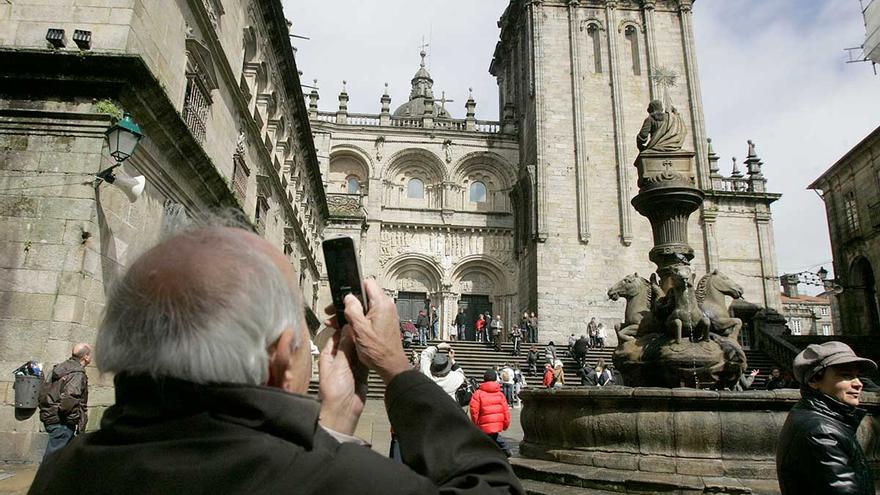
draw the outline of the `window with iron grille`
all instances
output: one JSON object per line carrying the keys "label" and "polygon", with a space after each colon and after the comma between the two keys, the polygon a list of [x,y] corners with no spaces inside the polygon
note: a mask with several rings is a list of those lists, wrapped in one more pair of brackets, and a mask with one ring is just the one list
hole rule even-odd
{"label": "window with iron grille", "polygon": [[849,191],[844,198],[844,204],[845,222],[848,233],[852,234],[858,232],[859,228],[859,217],[855,195],[854,191]]}
{"label": "window with iron grille", "polygon": [[209,107],[212,102],[210,97],[210,93],[201,77],[197,71],[187,71],[187,82],[183,112],[183,117],[188,127],[196,140],[200,143],[204,142],[206,135],[206,124]]}
{"label": "window with iron grille", "polygon": [[247,194],[248,179],[250,172],[246,164],[243,156],[239,154],[235,154],[233,158],[234,163],[233,178],[233,182],[234,192],[238,194],[242,201],[246,200]]}
{"label": "window with iron grille", "polygon": [[266,218],[268,215],[269,206],[268,201],[264,196],[258,196],[257,201],[255,212],[255,222],[262,233],[265,227]]}

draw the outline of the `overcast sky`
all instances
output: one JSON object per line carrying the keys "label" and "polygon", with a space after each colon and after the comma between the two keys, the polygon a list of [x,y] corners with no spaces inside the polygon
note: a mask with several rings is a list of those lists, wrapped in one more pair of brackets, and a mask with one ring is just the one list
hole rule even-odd
{"label": "overcast sky", "polygon": [[[785,195],[772,207],[780,272],[815,271],[823,262],[830,271],[831,256],[824,205],[815,193],[804,188],[880,123],[880,80],[868,63],[846,64],[845,48],[861,45],[865,31],[858,0],[697,0],[694,7],[697,53],[707,131],[721,160],[722,173],[729,174],[732,155],[740,161],[746,156],[748,138],[755,140],[770,190]],[[418,67],[421,38],[430,43],[428,64],[435,83],[436,98],[445,90],[451,115],[462,118],[469,87],[473,87],[478,119],[497,119],[497,84],[487,71],[499,32],[496,23],[508,0],[284,0],[287,15],[293,22],[293,32],[312,39],[294,41],[304,85],[317,78],[321,96],[320,109],[333,111],[344,79],[350,96],[349,113],[378,113],[384,82],[389,82],[393,108],[407,100],[412,76]]]}

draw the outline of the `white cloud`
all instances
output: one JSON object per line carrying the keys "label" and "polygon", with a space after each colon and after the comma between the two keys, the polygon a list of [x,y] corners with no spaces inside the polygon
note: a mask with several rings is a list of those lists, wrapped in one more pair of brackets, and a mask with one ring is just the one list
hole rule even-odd
{"label": "white cloud", "polygon": [[[867,64],[845,64],[844,48],[860,45],[865,33],[857,2],[808,0],[698,0],[694,8],[697,51],[707,128],[725,173],[729,172],[730,156],[745,158],[747,138],[755,140],[771,190],[785,194],[773,207],[777,249],[780,271],[796,271],[831,259],[823,203],[806,186],[880,123],[880,80]],[[310,41],[296,40],[298,64],[305,84],[318,77],[322,110],[335,111],[342,79],[348,80],[349,112],[378,114],[384,81],[390,83],[393,109],[408,99],[411,78],[418,68],[421,37],[430,38],[430,67],[438,97],[442,91],[456,101],[447,106],[454,116],[463,116],[468,87],[474,87],[478,119],[497,120],[497,85],[487,71],[499,32],[495,24],[507,5],[507,0],[388,0],[367,2],[352,0],[283,0],[296,33],[311,37]]]}

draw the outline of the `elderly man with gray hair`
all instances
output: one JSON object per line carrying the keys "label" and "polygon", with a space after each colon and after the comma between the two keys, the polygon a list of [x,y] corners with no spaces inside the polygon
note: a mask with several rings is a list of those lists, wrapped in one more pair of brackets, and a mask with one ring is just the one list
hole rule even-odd
{"label": "elderly man with gray hair", "polygon": [[[393,301],[370,279],[364,284],[371,307],[366,315],[355,296],[345,297],[345,315],[350,324],[334,333],[320,354],[320,402],[305,395],[311,374],[310,348],[297,279],[286,256],[260,237],[243,230],[225,227],[203,227],[180,233],[136,259],[109,296],[96,344],[97,365],[101,371],[115,373],[116,404],[103,415],[100,430],[83,436],[42,464],[30,493],[181,493],[523,493],[503,453],[469,421],[436,384],[410,367],[400,343],[398,318]],[[385,401],[391,423],[398,436],[405,466],[378,455],[352,436],[365,403],[367,367],[376,371],[386,385]],[[336,328],[335,317],[326,322]]]}

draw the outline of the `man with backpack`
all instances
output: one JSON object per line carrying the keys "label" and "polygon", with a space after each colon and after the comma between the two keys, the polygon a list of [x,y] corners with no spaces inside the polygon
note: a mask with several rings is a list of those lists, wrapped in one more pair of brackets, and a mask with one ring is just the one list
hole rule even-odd
{"label": "man with backpack", "polygon": [[90,344],[79,343],[73,346],[71,358],[56,365],[41,386],[39,397],[40,418],[49,436],[49,441],[44,454],[44,459],[54,452],[66,446],[76,434],[84,432],[87,423],[88,379],[84,369],[92,360],[92,350]]}

